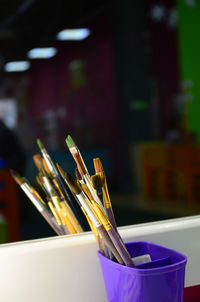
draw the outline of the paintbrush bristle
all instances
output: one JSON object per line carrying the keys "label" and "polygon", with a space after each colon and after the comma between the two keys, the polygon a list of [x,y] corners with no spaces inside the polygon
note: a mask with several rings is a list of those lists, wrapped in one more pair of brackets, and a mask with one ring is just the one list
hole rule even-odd
{"label": "paintbrush bristle", "polygon": [[77,195],[81,193],[82,190],[80,184],[79,184],[74,176],[68,173],[65,174],[66,178],[66,179],[73,193]]}
{"label": "paintbrush bristle", "polygon": [[83,162],[81,157],[79,153],[75,153],[77,154],[74,154],[74,158],[76,162],[78,170],[81,176],[81,179],[87,172],[87,171],[85,167],[84,162]]}
{"label": "paintbrush bristle", "polygon": [[65,179],[66,175],[66,173],[61,166],[57,163],[56,164],[56,165],[63,179]]}
{"label": "paintbrush bristle", "polygon": [[74,141],[70,135],[68,135],[65,141],[66,141],[66,143],[69,149],[70,148],[76,146],[75,142]]}
{"label": "paintbrush bristle", "polygon": [[39,175],[37,175],[36,178],[37,183],[42,187],[43,187],[43,184],[41,178],[40,179]]}
{"label": "paintbrush bristle", "polygon": [[15,170],[10,169],[10,172],[15,181],[21,186],[24,182],[24,178],[19,175],[18,172],[14,171]]}
{"label": "paintbrush bristle", "polygon": [[51,174],[51,172],[49,168],[45,159],[43,158],[42,157],[42,161],[43,167],[44,169],[47,174]]}
{"label": "paintbrush bristle", "polygon": [[103,166],[101,162],[100,158],[94,158],[93,160],[95,172],[98,173],[105,171],[103,170]]}
{"label": "paintbrush bristle", "polygon": [[38,154],[40,153],[36,154],[33,156],[33,160],[38,170],[40,171],[42,166],[42,158],[40,154]]}
{"label": "paintbrush bristle", "polygon": [[101,188],[102,188],[102,183],[101,178],[97,173],[96,175],[92,175],[91,178],[92,184],[95,190],[97,190]]}
{"label": "paintbrush bristle", "polygon": [[78,167],[75,168],[75,173],[76,177],[78,180],[82,180],[81,174],[80,173]]}
{"label": "paintbrush bristle", "polygon": [[40,139],[38,137],[37,142],[37,143],[40,149],[43,149],[44,147]]}

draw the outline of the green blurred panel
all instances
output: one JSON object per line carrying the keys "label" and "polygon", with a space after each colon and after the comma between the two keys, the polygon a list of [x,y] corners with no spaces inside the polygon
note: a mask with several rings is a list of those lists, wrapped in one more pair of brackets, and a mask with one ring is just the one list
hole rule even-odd
{"label": "green blurred panel", "polygon": [[198,141],[200,141],[200,124],[199,120],[200,108],[200,34],[199,36],[200,28],[200,1],[195,1],[195,6],[188,6],[187,1],[181,0],[177,0],[177,5],[179,13],[179,21],[178,25],[179,35],[180,62],[181,76],[182,81],[192,80],[194,84],[192,87],[187,90],[192,96],[192,100],[185,105],[185,112],[187,120],[187,126],[188,130],[194,131],[198,137]]}

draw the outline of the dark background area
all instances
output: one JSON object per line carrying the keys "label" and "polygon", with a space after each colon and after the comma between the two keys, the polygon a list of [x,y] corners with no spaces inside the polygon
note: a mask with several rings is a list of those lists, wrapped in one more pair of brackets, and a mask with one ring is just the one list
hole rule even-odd
{"label": "dark background area", "polygon": [[[70,134],[78,144],[90,172],[94,173],[92,159],[99,156],[102,160],[108,180],[109,189],[117,222],[119,226],[191,215],[199,213],[199,153],[198,146],[200,130],[198,120],[199,104],[198,99],[199,61],[197,55],[199,46],[197,36],[200,20],[200,4],[196,1],[155,0],[141,1],[74,1],[2,0],[0,14],[0,105],[11,100],[15,103],[17,118],[12,130],[18,138],[24,153],[21,173],[40,191],[36,180],[37,170],[33,162],[33,154],[40,152],[35,139],[40,138],[51,155],[54,162],[59,162],[65,170],[74,174],[75,164],[65,144],[66,135]],[[19,206],[18,217],[19,236],[17,240],[24,240],[50,236],[54,236],[53,232],[22,191],[17,186],[18,194],[16,200]],[[56,34],[61,30],[70,28],[89,28],[92,33],[83,41],[57,41]],[[27,52],[34,47],[55,47],[57,51],[56,55],[49,59],[28,59]],[[23,72],[5,72],[6,62],[30,60],[30,68]],[[10,112],[0,106],[0,118],[5,121]],[[15,222],[6,216],[6,209],[1,209],[11,229],[16,227]],[[177,150],[167,148],[178,144],[182,146],[181,156],[175,156]],[[11,145],[8,149],[17,154],[16,145]],[[7,164],[1,168],[3,172],[11,167]],[[195,152],[195,159],[191,164],[190,160]],[[5,201],[5,197],[0,198]]]}

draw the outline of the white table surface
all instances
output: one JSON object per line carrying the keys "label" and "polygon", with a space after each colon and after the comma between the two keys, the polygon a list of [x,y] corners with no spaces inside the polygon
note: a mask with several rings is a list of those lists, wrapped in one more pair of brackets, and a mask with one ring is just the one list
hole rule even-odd
{"label": "white table surface", "polygon": [[[18,302],[57,302],[61,301],[78,302],[106,302],[106,295],[99,261],[96,252],[98,248],[92,233],[88,232],[80,235],[53,237],[46,239],[28,241],[11,244],[0,245],[0,269],[1,273],[0,288],[0,297],[2,302],[9,302],[13,301]],[[133,241],[144,240],[157,243],[179,251],[188,256],[188,262],[186,268],[186,286],[190,286],[200,284],[200,263],[199,259],[200,251],[200,216],[194,216],[185,218],[175,219],[137,225],[128,226],[119,228],[121,234],[124,241]]]}

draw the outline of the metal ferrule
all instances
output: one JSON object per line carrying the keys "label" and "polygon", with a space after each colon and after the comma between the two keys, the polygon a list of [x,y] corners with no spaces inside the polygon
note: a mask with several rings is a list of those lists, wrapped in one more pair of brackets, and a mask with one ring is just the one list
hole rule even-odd
{"label": "metal ferrule", "polygon": [[51,184],[48,178],[49,177],[44,176],[43,179],[46,189],[49,193],[51,196],[54,192],[53,193],[54,189],[53,189]]}
{"label": "metal ferrule", "polygon": [[73,155],[78,154],[81,161],[82,166],[83,166],[85,171],[86,171],[87,174],[89,174],[86,166],[84,161],[78,148],[76,147],[78,146],[74,146],[69,148],[72,155],[75,156]]}
{"label": "metal ferrule", "polygon": [[48,167],[48,168],[50,171],[53,177],[59,176],[58,175],[58,173],[49,155],[45,149],[43,148],[41,151],[44,158]]}
{"label": "metal ferrule", "polygon": [[103,186],[103,194],[104,202],[105,206],[107,209],[111,207],[111,204],[110,199],[108,193],[107,186]]}
{"label": "metal ferrule", "polygon": [[83,175],[84,181],[85,179],[86,184],[88,187],[93,198],[98,204],[105,213],[105,209],[104,209],[102,204],[97,194],[95,189],[93,187],[91,183],[90,177],[87,176],[89,175]]}
{"label": "metal ferrule", "polygon": [[39,199],[35,196],[34,197],[29,187],[26,183],[23,183],[21,186],[22,189],[32,202],[34,205],[38,210],[39,211],[41,212],[43,210],[43,206],[42,208],[41,203]]}
{"label": "metal ferrule", "polygon": [[111,230],[112,228],[112,226],[109,220],[105,214],[102,210],[97,203],[95,203],[93,204],[95,211],[96,211],[99,218],[101,222],[106,230],[107,231]]}
{"label": "metal ferrule", "polygon": [[90,207],[87,203],[85,199],[85,198],[84,194],[85,195],[83,192],[81,193],[77,195],[76,195],[84,209],[91,220],[95,227],[99,227],[101,225],[99,221],[98,220]]}

